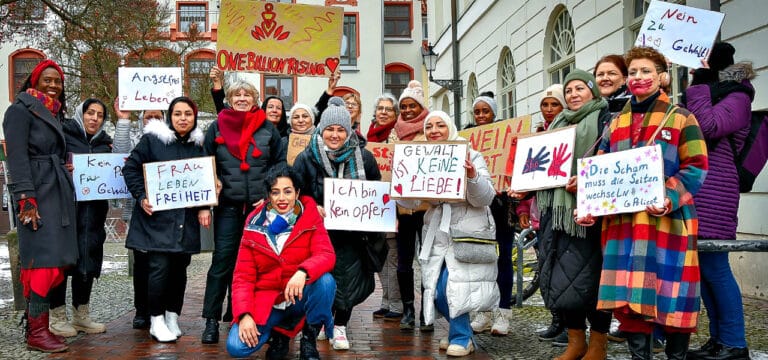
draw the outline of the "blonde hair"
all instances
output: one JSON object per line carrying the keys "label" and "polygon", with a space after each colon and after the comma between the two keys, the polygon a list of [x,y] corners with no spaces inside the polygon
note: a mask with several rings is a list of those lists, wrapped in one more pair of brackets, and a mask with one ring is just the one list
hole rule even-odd
{"label": "blonde hair", "polygon": [[249,82],[240,79],[235,81],[227,87],[226,92],[226,98],[229,103],[231,103],[231,99],[235,96],[235,94],[241,90],[244,90],[248,93],[253,96],[254,100],[254,104],[258,106],[259,102],[259,93],[255,86]]}

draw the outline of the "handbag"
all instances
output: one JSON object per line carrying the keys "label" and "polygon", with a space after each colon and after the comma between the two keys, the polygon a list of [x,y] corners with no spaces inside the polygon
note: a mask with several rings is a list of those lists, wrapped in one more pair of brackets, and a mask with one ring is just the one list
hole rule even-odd
{"label": "handbag", "polygon": [[388,255],[389,249],[386,239],[383,233],[369,233],[365,235],[364,257],[363,262],[363,268],[369,272],[381,272]]}
{"label": "handbag", "polygon": [[480,264],[495,263],[498,259],[498,244],[496,240],[490,239],[484,239],[473,237],[453,237],[453,243],[454,257],[457,261],[474,264]]}

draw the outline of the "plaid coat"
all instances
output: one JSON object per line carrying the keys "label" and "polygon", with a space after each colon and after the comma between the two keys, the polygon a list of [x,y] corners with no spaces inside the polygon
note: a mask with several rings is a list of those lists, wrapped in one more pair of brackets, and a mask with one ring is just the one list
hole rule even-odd
{"label": "plaid coat", "polygon": [[[705,142],[697,121],[693,115],[684,109],[672,107],[667,96],[662,93],[645,115],[638,143],[633,147],[643,146],[665,118],[667,111],[672,110],[654,142],[661,145],[664,161],[666,197],[671,200],[671,210],[666,216],[654,217],[644,211],[635,213],[606,216],[603,221],[602,244],[604,253],[597,308],[605,310],[614,309],[640,315],[652,322],[678,328],[695,328],[700,307],[700,278],[697,251],[698,221],[692,197],[701,187],[708,169],[708,160]],[[631,149],[630,131],[632,120],[631,108],[629,103],[613,122],[605,133],[601,150],[609,153]]]}

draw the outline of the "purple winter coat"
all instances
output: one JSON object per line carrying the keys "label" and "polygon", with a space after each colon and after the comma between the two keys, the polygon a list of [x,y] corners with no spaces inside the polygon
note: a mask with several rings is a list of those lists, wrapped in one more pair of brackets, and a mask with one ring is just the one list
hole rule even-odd
{"label": "purple winter coat", "polygon": [[[728,137],[732,135],[737,147],[741,148],[748,131],[751,118],[751,94],[739,91],[729,93],[720,101],[713,105],[709,84],[690,86],[686,91],[687,109],[695,115],[708,146],[716,142],[716,146],[708,149],[709,171],[701,189],[694,197],[694,201],[699,221],[699,239],[735,239],[738,222],[739,193],[738,178],[733,152]],[[735,79],[755,93],[749,79],[755,77],[750,65],[747,72],[738,72],[740,78]],[[732,65],[720,74],[720,81],[729,79],[723,77],[731,67],[743,66],[743,62]],[[749,73],[753,76],[742,76]]]}

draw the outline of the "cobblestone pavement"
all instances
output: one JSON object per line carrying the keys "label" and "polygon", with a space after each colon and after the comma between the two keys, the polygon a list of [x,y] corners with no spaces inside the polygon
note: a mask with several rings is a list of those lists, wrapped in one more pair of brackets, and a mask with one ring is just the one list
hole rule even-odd
{"label": "cobblestone pavement", "polygon": [[[227,325],[222,325],[222,342],[215,346],[202,346],[198,340],[204,326],[200,314],[206,272],[210,261],[210,252],[196,255],[188,269],[189,279],[185,308],[180,321],[184,336],[175,344],[159,344],[149,339],[147,332],[129,328],[133,315],[131,278],[127,274],[127,253],[121,243],[107,243],[105,247],[105,272],[95,285],[91,303],[92,316],[98,321],[107,323],[107,333],[96,335],[81,334],[69,340],[71,351],[50,358],[107,359],[130,358],[172,359],[227,358],[224,347]],[[372,319],[370,312],[378,308],[381,293],[378,289],[365,303],[356,308],[349,327],[349,333],[352,349],[346,352],[332,351],[326,342],[321,342],[319,348],[324,359],[445,359],[445,353],[437,351],[439,339],[447,333],[447,325],[444,320],[438,320],[435,333],[400,334],[396,323]],[[549,324],[549,312],[541,306],[541,299],[534,296],[522,307],[511,310],[511,333],[505,337],[495,337],[485,334],[475,336],[479,350],[468,358],[475,359],[552,359],[562,352],[563,348],[552,347],[549,343],[539,341],[532,334]],[[43,359],[45,354],[25,350],[21,329],[18,325],[21,312],[13,311],[11,302],[2,302],[0,306],[0,359]],[[745,308],[748,339],[753,359],[768,360],[768,301],[745,299]],[[625,345],[613,343],[609,346],[609,359],[629,359]],[[692,338],[692,348],[706,341],[706,315],[702,314],[698,333]],[[7,254],[0,254],[0,274],[7,266]],[[0,294],[9,286],[7,277],[0,276]],[[294,355],[298,354],[296,342],[292,347]],[[256,355],[263,358],[263,351]],[[657,355],[659,359],[666,357]]]}

